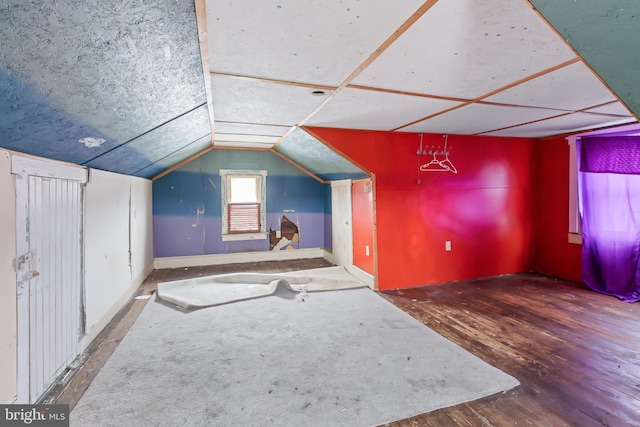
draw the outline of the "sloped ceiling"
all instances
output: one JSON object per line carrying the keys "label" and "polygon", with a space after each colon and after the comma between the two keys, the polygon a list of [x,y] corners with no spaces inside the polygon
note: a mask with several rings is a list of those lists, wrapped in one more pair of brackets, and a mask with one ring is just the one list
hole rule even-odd
{"label": "sloped ceiling", "polygon": [[531,2],[542,15],[608,85],[633,112],[640,117],[640,86],[639,82],[640,58],[637,53],[640,34],[640,3],[636,0],[621,0],[613,1],[583,0],[579,2],[544,0],[531,0]]}
{"label": "sloped ceiling", "polygon": [[296,127],[275,149],[276,152],[281,154],[300,165],[305,165],[307,171],[324,181],[328,181],[344,179],[355,179],[367,177],[367,174],[355,165],[335,152],[308,133]]}
{"label": "sloped ceiling", "polygon": [[10,149],[126,174],[149,177],[209,146],[211,142],[211,124],[208,111],[193,0],[149,1],[94,0],[6,0],[0,7],[0,146]]}
{"label": "sloped ceiling", "polygon": [[[360,176],[350,163],[326,162],[333,154],[322,144],[299,129],[312,126],[374,130],[508,136],[541,137],[637,121],[630,109],[639,114],[637,60],[633,45],[639,22],[633,0],[620,1],[618,7],[605,7],[595,0],[567,2],[512,0],[406,0],[401,2],[346,0],[338,2],[318,0],[152,0],[6,0],[0,7],[0,147],[131,175],[152,177],[213,146],[272,150],[290,158],[318,177]],[[572,50],[535,10],[532,3],[577,51]]]}

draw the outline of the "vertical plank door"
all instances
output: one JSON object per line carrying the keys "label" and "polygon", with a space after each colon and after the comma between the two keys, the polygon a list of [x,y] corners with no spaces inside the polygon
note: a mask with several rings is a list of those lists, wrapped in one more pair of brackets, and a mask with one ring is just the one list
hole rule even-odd
{"label": "vertical plank door", "polygon": [[16,179],[16,222],[17,252],[16,265],[18,293],[18,403],[34,403],[76,358],[82,350],[84,333],[83,312],[82,238],[83,224],[83,192],[86,175],[85,169],[51,163],[28,158],[14,157],[12,166]]}
{"label": "vertical plank door", "polygon": [[352,217],[351,180],[331,181],[332,197],[332,252],[334,256],[334,262],[338,265],[349,267],[353,264],[353,244]]}

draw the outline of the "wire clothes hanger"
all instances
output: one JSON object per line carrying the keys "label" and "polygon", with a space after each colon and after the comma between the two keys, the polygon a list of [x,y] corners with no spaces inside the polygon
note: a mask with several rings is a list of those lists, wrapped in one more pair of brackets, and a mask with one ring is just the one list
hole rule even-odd
{"label": "wire clothes hanger", "polygon": [[[444,149],[440,152],[432,146],[432,149],[427,152],[422,150],[422,134],[420,134],[420,149],[419,154],[432,154],[433,158],[429,162],[422,164],[419,168],[420,171],[448,171],[457,174],[458,172],[456,168],[453,164],[449,158],[448,139],[448,134],[443,135],[445,141],[444,145]],[[436,156],[438,155],[443,155],[446,157],[440,161]]]}

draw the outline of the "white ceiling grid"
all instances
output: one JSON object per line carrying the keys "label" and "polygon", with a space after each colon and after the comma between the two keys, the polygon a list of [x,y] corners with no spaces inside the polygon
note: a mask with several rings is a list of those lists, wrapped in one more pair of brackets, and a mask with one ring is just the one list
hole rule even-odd
{"label": "white ceiling grid", "polygon": [[575,111],[594,106],[616,101],[615,96],[604,86],[600,82],[584,64],[577,62],[553,72],[538,77],[484,99],[484,101],[540,107],[554,108],[571,111]]}
{"label": "white ceiling grid", "polygon": [[361,74],[354,80],[354,84],[389,88],[436,95],[474,99],[533,74],[574,58],[572,51],[557,37],[524,1],[504,0],[479,1],[475,0],[445,0],[437,3]]}
{"label": "white ceiling grid", "polygon": [[350,88],[346,87],[335,97],[305,123],[306,125],[345,128],[375,130],[390,130],[403,125],[410,121],[418,120],[426,115],[434,114],[440,111],[461,105],[461,102],[425,97],[412,96],[400,94]]}
{"label": "white ceiling grid", "polygon": [[[253,0],[241,2],[206,0],[208,45],[215,124],[214,145],[271,148],[293,126],[307,125],[356,129],[510,136],[549,136],[579,129],[636,121],[633,116],[534,11],[526,0],[442,0],[390,2],[386,0],[343,0],[339,2],[310,0]],[[315,90],[324,90],[323,96],[312,95]],[[416,10],[423,14],[415,19]]]}

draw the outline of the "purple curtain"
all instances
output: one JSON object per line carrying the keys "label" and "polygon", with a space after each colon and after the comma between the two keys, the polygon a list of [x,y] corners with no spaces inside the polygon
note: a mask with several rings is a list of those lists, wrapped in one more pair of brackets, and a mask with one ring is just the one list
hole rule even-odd
{"label": "purple curtain", "polygon": [[579,142],[579,182],[581,229],[583,241],[582,248],[583,280],[593,290],[617,297],[624,301],[633,302],[640,300],[640,137],[627,137],[584,137]]}

